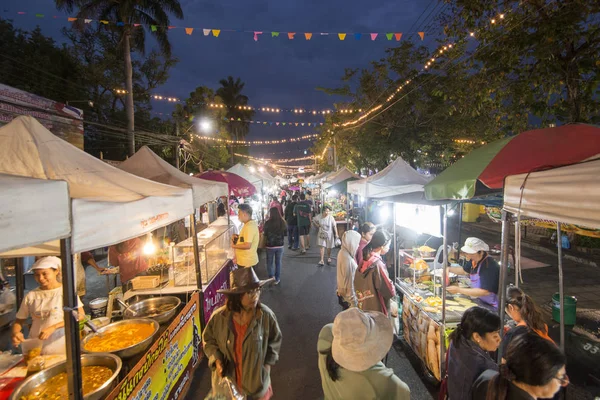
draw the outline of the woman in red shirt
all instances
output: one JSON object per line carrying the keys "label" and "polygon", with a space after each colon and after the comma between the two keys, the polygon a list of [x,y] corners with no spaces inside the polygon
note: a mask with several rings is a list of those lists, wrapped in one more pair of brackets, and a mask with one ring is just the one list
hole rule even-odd
{"label": "woman in red shirt", "polygon": [[119,268],[121,283],[124,284],[148,269],[148,264],[146,259],[143,254],[143,248],[142,241],[138,238],[134,238],[109,247],[108,258],[109,265]]}

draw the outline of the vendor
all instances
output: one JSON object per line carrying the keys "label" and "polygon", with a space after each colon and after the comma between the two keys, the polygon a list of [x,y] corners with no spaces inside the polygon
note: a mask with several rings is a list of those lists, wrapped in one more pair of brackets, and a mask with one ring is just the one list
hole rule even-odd
{"label": "vendor", "polygon": [[210,224],[212,226],[227,226],[231,225],[233,228],[233,234],[239,234],[239,230],[238,227],[232,222],[230,225],[230,221],[227,215],[225,204],[221,203],[219,203],[217,207],[217,219]]}
{"label": "vendor", "polygon": [[143,246],[142,241],[138,238],[134,238],[109,247],[108,258],[109,265],[115,267],[119,267],[120,278],[123,285],[138,275],[148,269],[148,264],[146,259],[143,254]]}
{"label": "vendor", "polygon": [[[12,328],[12,341],[15,348],[25,340],[22,331],[22,327],[30,316],[32,320],[32,324],[29,331],[29,340],[38,338],[43,341],[42,354],[66,354],[66,348],[64,334],[63,288],[58,279],[60,273],[61,261],[58,257],[43,257],[33,265],[32,270],[39,287],[27,293],[16,315],[16,320]],[[78,296],[78,309],[80,318],[84,318],[83,305]]]}
{"label": "vendor", "polygon": [[462,267],[450,267],[448,271],[461,275],[469,275],[471,284],[471,288],[461,288],[457,286],[448,286],[447,291],[452,294],[461,294],[478,298],[482,301],[494,307],[498,308],[498,292],[500,268],[497,262],[488,255],[489,247],[482,239],[471,237],[465,241],[465,245],[461,249],[470,263]]}

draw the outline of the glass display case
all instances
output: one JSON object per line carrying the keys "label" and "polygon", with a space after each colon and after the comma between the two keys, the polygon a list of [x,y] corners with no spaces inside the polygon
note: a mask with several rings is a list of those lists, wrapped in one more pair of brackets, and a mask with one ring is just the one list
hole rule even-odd
{"label": "glass display case", "polygon": [[[198,256],[200,261],[201,275],[203,285],[207,284],[210,280],[220,269],[228,259],[233,258],[233,250],[231,247],[231,239],[233,230],[232,226],[223,225],[209,226],[197,234],[198,238],[199,253]],[[175,286],[186,286],[197,285],[196,274],[193,251],[193,241],[191,237],[174,246],[173,251],[173,278]]]}

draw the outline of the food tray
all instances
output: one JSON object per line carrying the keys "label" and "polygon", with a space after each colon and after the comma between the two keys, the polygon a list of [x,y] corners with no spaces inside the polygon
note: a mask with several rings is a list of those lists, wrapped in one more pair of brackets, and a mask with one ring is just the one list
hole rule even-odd
{"label": "food tray", "polygon": [[158,287],[161,279],[157,276],[140,276],[132,279],[131,281],[132,289],[135,290],[152,289]]}

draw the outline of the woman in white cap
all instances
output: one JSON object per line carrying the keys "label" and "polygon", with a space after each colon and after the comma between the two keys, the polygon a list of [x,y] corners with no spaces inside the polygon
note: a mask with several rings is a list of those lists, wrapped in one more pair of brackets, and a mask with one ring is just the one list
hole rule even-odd
{"label": "woman in white cap", "polygon": [[282,338],[280,329],[273,311],[259,302],[260,291],[262,286],[274,280],[274,278],[262,281],[258,279],[253,268],[240,268],[230,273],[231,289],[223,289],[216,291],[226,295],[226,304],[213,313],[203,333],[203,349],[208,359],[208,364],[212,371],[212,382],[213,388],[217,386],[221,377],[228,377],[235,382],[242,393],[255,400],[269,400],[273,395],[270,376],[271,367],[278,361]]}
{"label": "woman in white cap", "polygon": [[333,324],[326,324],[320,332],[318,341],[319,367],[325,400],[350,400],[354,399],[367,400],[383,400],[390,399],[399,400],[410,399],[410,388],[394,374],[393,370],[385,366],[381,361],[390,350],[393,339],[393,332],[391,322],[384,314],[377,312],[364,312],[354,307],[337,314]]}
{"label": "woman in white cap", "polygon": [[[43,342],[42,354],[64,354],[66,351],[64,327],[63,294],[62,284],[57,280],[60,273],[61,261],[58,257],[51,256],[42,258],[35,263],[32,268],[35,280],[40,286],[26,294],[16,315],[16,320],[12,328],[12,343],[16,347],[25,340],[22,331],[22,327],[30,316],[33,321],[29,331],[29,339],[40,338]],[[82,301],[78,297],[79,317],[84,317]]]}
{"label": "woman in white cap", "polygon": [[451,267],[448,271],[461,275],[469,275],[471,283],[471,288],[461,288],[457,286],[448,286],[447,291],[452,294],[463,294],[472,297],[478,298],[485,303],[497,308],[498,306],[498,297],[500,268],[497,262],[488,255],[489,247],[483,240],[473,237],[466,238],[465,244],[461,249],[470,263],[466,264],[462,267]]}

